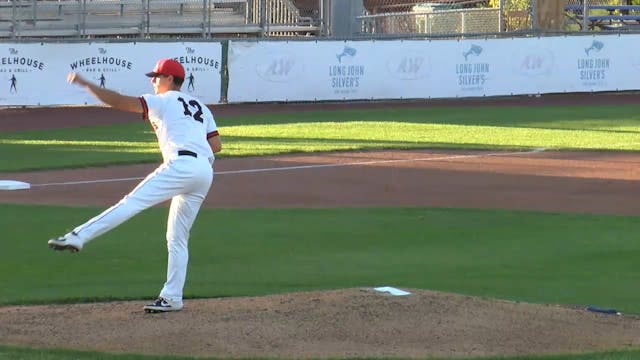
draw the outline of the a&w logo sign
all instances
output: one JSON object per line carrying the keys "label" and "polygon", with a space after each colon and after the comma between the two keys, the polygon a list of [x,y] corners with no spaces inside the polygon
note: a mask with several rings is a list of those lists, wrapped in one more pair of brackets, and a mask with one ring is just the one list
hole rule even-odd
{"label": "a&w logo sign", "polygon": [[428,72],[427,59],[423,56],[415,54],[413,55],[407,55],[395,57],[388,60],[387,65],[388,71],[395,77],[400,79],[409,80],[422,78],[426,76]]}
{"label": "a&w logo sign", "polygon": [[292,79],[294,75],[295,69],[297,63],[294,58],[285,57],[281,57],[272,59],[272,61],[262,65],[258,65],[257,70],[259,76],[264,79],[268,81],[277,82],[286,82]]}

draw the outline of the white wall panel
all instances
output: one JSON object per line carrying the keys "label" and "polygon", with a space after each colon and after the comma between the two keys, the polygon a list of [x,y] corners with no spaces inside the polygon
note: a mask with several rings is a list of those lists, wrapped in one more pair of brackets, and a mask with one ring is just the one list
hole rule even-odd
{"label": "white wall panel", "polygon": [[263,42],[231,41],[229,47],[229,71],[228,102],[341,100],[473,97],[524,94],[629,90],[640,88],[636,79],[640,72],[640,55],[632,50],[632,44],[640,40],[640,35],[602,35],[594,36],[454,40],[431,40]]}
{"label": "white wall panel", "polygon": [[157,59],[165,57],[174,58],[182,63],[186,71],[186,79],[182,90],[201,98],[204,102],[212,104],[220,103],[222,47],[220,43],[104,43],[46,44],[0,44],[0,105],[64,105],[97,104],[98,101],[82,89],[65,81],[68,72],[75,71],[97,84],[128,95],[136,96],[153,91],[149,79],[144,74],[152,69]]}

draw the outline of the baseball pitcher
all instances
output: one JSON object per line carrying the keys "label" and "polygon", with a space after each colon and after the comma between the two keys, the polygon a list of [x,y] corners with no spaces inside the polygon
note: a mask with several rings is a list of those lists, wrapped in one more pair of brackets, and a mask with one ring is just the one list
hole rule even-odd
{"label": "baseball pitcher", "polygon": [[183,306],[182,299],[188,260],[188,242],[190,230],[212,183],[214,154],[222,149],[222,144],[212,113],[201,101],[180,91],[185,78],[185,71],[180,63],[172,59],[160,59],[152,71],[146,74],[150,78],[154,93],[135,97],[126,96],[91,83],[76,73],[70,73],[67,78],[68,82],[83,87],[102,102],[117,109],[141,114],[144,119],[149,121],[155,132],[164,162],[143,180],[127,195],[116,204],[65,235],[48,241],[49,247],[54,250],[77,252],[88,242],[121,224],[143,210],[162,202],[171,199],[166,234],[168,253],[167,278],[157,300],[143,307],[146,312],[162,312],[182,310]]}

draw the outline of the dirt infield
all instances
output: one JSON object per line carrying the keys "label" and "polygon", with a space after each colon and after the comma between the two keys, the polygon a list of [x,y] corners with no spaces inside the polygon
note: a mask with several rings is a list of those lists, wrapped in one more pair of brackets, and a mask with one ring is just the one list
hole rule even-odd
{"label": "dirt infield", "polygon": [[[142,302],[16,307],[0,307],[0,343],[116,352],[233,357],[409,357],[503,355],[576,352],[640,346],[640,321],[634,316],[603,315],[565,307],[505,302],[413,289],[411,296],[397,297],[376,293],[369,289],[350,289],[325,292],[300,293],[251,298],[187,300],[181,313],[152,315],[141,312]],[[376,151],[219,160],[216,164],[217,177],[205,207],[247,207],[424,206],[517,209],[557,212],[639,215],[640,155],[631,153],[563,152],[536,151],[512,152],[414,150],[410,151]],[[101,168],[3,174],[1,178],[28,181],[34,185],[30,191],[0,192],[0,203],[62,204],[107,206],[118,200],[156,165],[152,164]],[[50,110],[6,109],[7,117],[0,120],[0,132],[132,121],[140,121],[138,117],[106,109],[67,108]],[[469,102],[435,101],[427,103],[324,104],[322,108],[412,106],[501,105],[550,105],[633,103],[635,94],[607,94],[495,99]],[[247,115],[255,111],[305,111],[318,109],[313,104],[275,105],[214,106],[217,116]]]}
{"label": "dirt infield", "polygon": [[[253,207],[267,208],[272,207],[401,206],[423,206],[514,209],[559,212],[577,212],[636,215],[640,213],[640,204],[634,194],[638,194],[637,183],[640,178],[640,155],[630,153],[610,153],[520,152],[508,153],[418,150],[408,151],[380,151],[349,153],[341,153],[221,160],[216,164],[217,173],[211,193],[205,203],[206,207],[230,208]],[[4,174],[6,178],[33,183],[33,190],[2,192],[0,203],[58,204],[108,206],[116,202],[156,166],[154,164],[99,168]]]}
{"label": "dirt infield", "polygon": [[268,357],[272,358],[401,357],[408,358],[538,354],[582,352],[640,345],[640,320],[623,316],[610,316],[555,306],[538,305],[481,299],[454,294],[408,289],[412,294],[408,296],[392,296],[375,292],[370,289],[348,289],[334,291],[301,293],[248,298],[230,298],[186,301],[187,307],[180,313],[158,314],[144,314],[137,302],[117,302],[105,304],[87,304],[0,308],[0,334],[2,343],[16,343],[39,347],[55,347],[64,346],[76,349],[161,355],[172,354],[242,358]]}

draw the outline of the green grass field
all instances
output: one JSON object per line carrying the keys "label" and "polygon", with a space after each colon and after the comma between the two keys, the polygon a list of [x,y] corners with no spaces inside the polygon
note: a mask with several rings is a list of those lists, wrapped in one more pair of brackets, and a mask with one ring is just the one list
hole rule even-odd
{"label": "green grass field", "polygon": [[[378,149],[443,148],[452,149],[530,149],[542,147],[552,149],[639,151],[640,147],[640,124],[637,106],[599,106],[595,107],[498,107],[466,108],[390,109],[313,112],[256,116],[217,120],[224,142],[222,157],[268,155],[302,152]],[[160,160],[154,135],[149,125],[141,122],[132,124],[40,131],[5,133],[0,138],[0,154],[20,154],[21,162],[10,156],[0,158],[0,172],[124,163],[156,162]]]}
{"label": "green grass field", "polygon": [[[420,208],[324,209],[203,209],[192,232],[190,268],[184,296],[191,298],[269,294],[296,291],[384,285],[438,290],[485,297],[533,302],[612,307],[626,313],[640,314],[640,288],[636,286],[640,225],[637,217],[578,214],[557,214],[517,211]],[[526,149],[539,148],[639,151],[640,147],[640,114],[638,106],[593,107],[481,108],[353,111],[254,116],[247,118],[217,119],[225,141],[224,157],[302,152],[390,148]],[[93,216],[102,209],[87,207],[65,207],[0,204],[0,227],[3,231],[3,246],[0,255],[0,305],[152,298],[164,280],[166,255],[163,226],[167,209],[151,208],[92,243],[78,256],[58,256],[46,248],[46,240]],[[144,124],[60,130],[5,133],[0,135],[0,154],[0,172],[107,164],[158,161],[154,136]],[[151,357],[24,349],[0,346],[0,359],[146,359]],[[640,350],[575,356],[546,356],[538,359],[640,359]],[[57,277],[48,275],[55,269]]]}
{"label": "green grass field", "polygon": [[[640,242],[635,241],[640,225],[635,217],[549,214],[528,212],[411,208],[377,208],[361,209],[339,208],[335,209],[247,209],[203,210],[192,232],[189,285],[185,290],[187,297],[210,297],[269,294],[302,290],[391,285],[428,289],[531,302],[610,306],[631,313],[640,313],[640,291],[634,286],[636,258],[640,250]],[[0,223],[5,238],[22,240],[8,243],[0,256],[0,282],[6,285],[0,296],[0,304],[39,303],[106,299],[140,299],[153,297],[164,277],[166,251],[163,225],[167,209],[154,207],[93,242],[78,256],[53,256],[45,243],[49,236],[67,230],[59,225],[80,223],[98,212],[98,208],[79,208],[3,205]],[[56,278],[47,276],[52,267],[56,269]],[[130,286],[121,286],[124,277]]]}

